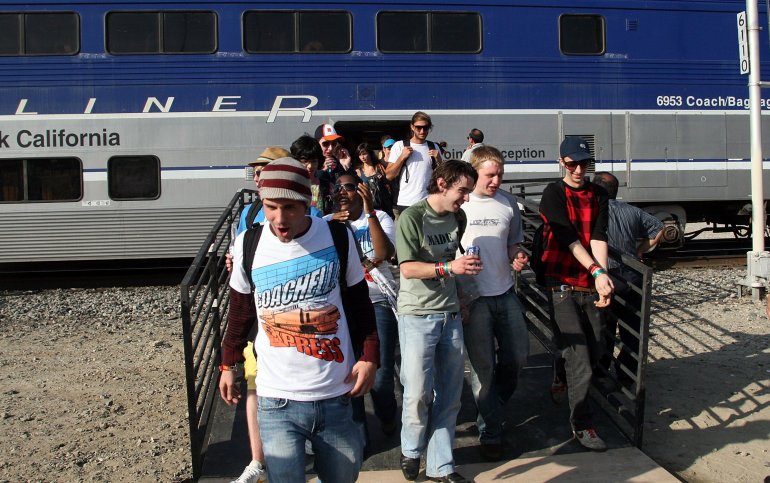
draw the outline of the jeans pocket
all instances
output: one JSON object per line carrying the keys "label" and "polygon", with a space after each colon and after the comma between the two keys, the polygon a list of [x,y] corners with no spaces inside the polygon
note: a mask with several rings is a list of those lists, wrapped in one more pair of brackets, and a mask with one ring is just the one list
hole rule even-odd
{"label": "jeans pocket", "polygon": [[285,409],[288,405],[288,399],[280,398],[260,397],[258,401],[260,411],[279,411]]}
{"label": "jeans pocket", "polygon": [[552,295],[554,307],[555,306],[559,305],[572,298],[569,292],[563,291],[565,292],[553,292],[553,297]]}

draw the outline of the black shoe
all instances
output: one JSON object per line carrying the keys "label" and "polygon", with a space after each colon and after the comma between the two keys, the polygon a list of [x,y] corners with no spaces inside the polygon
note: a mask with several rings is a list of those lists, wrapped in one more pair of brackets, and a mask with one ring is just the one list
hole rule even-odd
{"label": "black shoe", "polygon": [[469,481],[460,474],[456,472],[454,472],[448,475],[440,477],[428,477],[432,481],[452,483],[469,483]]}
{"label": "black shoe", "polygon": [[501,459],[503,455],[503,445],[500,443],[481,443],[480,447],[480,451],[483,458],[487,461],[497,461]]}
{"label": "black shoe", "polygon": [[417,477],[419,473],[420,465],[420,458],[411,458],[407,457],[402,454],[400,460],[400,465],[404,478],[409,481],[414,481]]}

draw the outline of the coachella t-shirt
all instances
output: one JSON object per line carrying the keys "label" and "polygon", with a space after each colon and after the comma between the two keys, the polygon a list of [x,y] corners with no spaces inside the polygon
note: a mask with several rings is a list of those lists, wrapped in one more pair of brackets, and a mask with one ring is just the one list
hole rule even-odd
{"label": "coachella t-shirt", "polygon": [[[260,396],[305,401],[328,399],[350,392],[354,383],[344,383],[355,362],[347,321],[343,310],[338,277],[340,263],[327,222],[319,218],[310,217],[311,226],[305,234],[287,243],[281,242],[266,225],[262,232],[250,274],[255,286],[255,297],[259,327],[255,345],[258,357],[257,391]],[[229,283],[232,288],[241,293],[249,293],[251,288],[243,268],[243,235],[238,235],[234,250],[234,269]],[[352,234],[349,239],[346,279],[349,287],[358,283],[364,278],[363,267],[354,261],[359,259]]]}

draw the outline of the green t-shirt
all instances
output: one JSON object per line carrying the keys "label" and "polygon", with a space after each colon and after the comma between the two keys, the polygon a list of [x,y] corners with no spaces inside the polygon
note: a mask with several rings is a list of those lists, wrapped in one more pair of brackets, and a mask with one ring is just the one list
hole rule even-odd
{"label": "green t-shirt", "polygon": [[[453,260],[458,249],[458,223],[454,212],[440,217],[424,199],[401,213],[397,221],[396,246],[399,263],[414,261],[434,263]],[[423,315],[444,312],[457,312],[459,308],[455,278],[449,277],[438,279],[407,279],[401,274],[398,301],[398,314]]]}

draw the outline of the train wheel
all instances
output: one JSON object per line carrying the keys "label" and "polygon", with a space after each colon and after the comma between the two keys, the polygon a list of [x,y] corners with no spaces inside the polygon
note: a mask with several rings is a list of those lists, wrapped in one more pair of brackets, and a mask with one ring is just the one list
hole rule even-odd
{"label": "train wheel", "polygon": [[751,225],[747,226],[741,226],[735,225],[733,228],[733,234],[736,239],[741,239],[748,238],[751,234]]}

